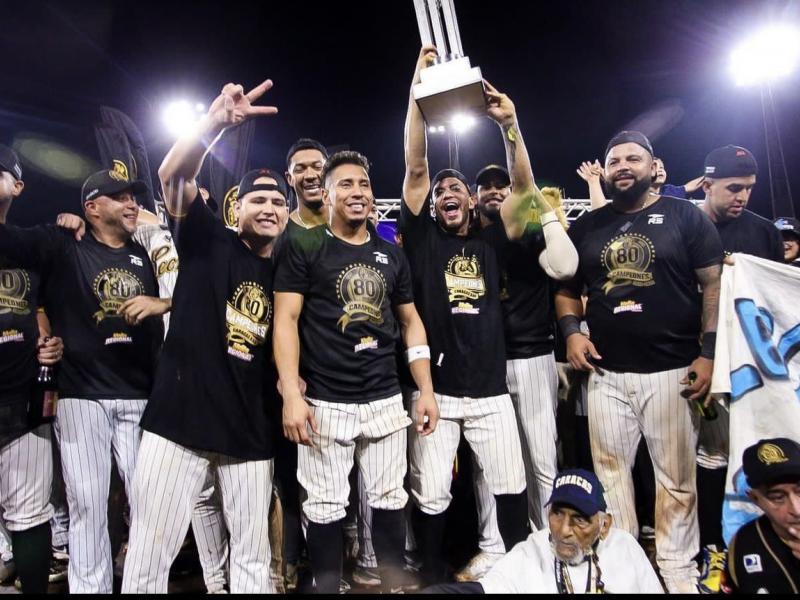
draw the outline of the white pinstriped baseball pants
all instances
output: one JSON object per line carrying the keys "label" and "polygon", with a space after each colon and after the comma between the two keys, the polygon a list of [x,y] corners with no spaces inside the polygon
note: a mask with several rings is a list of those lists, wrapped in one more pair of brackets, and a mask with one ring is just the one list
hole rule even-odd
{"label": "white pinstriped baseball pants", "polygon": [[191,450],[145,430],[143,435],[131,498],[132,522],[122,588],[122,593],[166,593],[170,568],[187,533],[198,498],[206,485],[210,472],[214,476],[221,495],[224,515],[230,531],[230,593],[275,593],[269,574],[271,555],[268,532],[268,514],[271,497],[273,466],[272,460],[243,460],[211,452]]}
{"label": "white pinstriped baseball pants", "polygon": [[307,398],[319,430],[319,434],[310,433],[314,446],[299,445],[298,450],[298,480],[308,496],[302,505],[305,517],[314,523],[326,524],[344,519],[349,497],[349,475],[355,459],[363,478],[368,505],[374,509],[391,510],[403,509],[409,497],[402,484],[407,468],[407,429],[411,421],[404,407],[401,393],[389,398],[361,404],[329,402]]}
{"label": "white pinstriped baseball pants", "polygon": [[36,429],[3,444],[0,448],[0,506],[3,512],[3,521],[8,531],[24,531],[49,521],[53,514],[53,509],[49,502],[53,475],[53,466],[51,440],[51,424],[42,424]]}
{"label": "white pinstriped baseball pants", "polygon": [[[546,504],[552,491],[553,480],[557,471],[557,442],[556,419],[558,376],[553,352],[542,356],[507,361],[507,383],[514,408],[520,434],[527,486],[528,506],[528,515],[534,529],[546,527],[548,522]],[[479,521],[479,547],[483,552],[504,554],[505,548],[498,528],[494,495],[489,491],[484,473],[477,461],[473,460],[474,489]]]}
{"label": "white pinstriped baseball pants", "polygon": [[603,376],[591,373],[588,386],[588,410],[590,439],[595,471],[605,489],[607,504],[617,526],[637,537],[638,527],[635,508],[632,470],[639,442],[643,434],[652,458],[656,480],[656,559],[661,575],[667,583],[698,578],[697,567],[693,559],[699,550],[699,530],[697,518],[696,472],[695,465],[699,422],[692,412],[688,401],[679,394],[684,387],[678,382],[686,376],[688,367],[647,374],[606,372]]}
{"label": "white pinstriped baseball pants", "polygon": [[[462,429],[467,440],[485,476],[490,493],[495,495],[520,494],[526,487],[520,438],[511,398],[508,394],[483,398],[459,398],[435,394],[440,410],[440,418],[436,431],[425,437],[417,435],[415,428],[411,428],[411,445],[410,484],[415,503],[423,513],[435,515],[443,513],[451,503],[452,466],[456,455]],[[411,403],[411,414],[414,414],[418,394]]]}
{"label": "white pinstriped baseball pants", "polygon": [[112,558],[107,519],[109,491],[113,453],[127,494],[130,499],[132,481],[141,435],[139,422],[146,404],[146,400],[96,400],[65,398],[59,401],[55,424],[55,430],[60,448],[63,472],[70,518],[69,535],[70,556],[68,578],[71,593],[111,593],[113,580]]}

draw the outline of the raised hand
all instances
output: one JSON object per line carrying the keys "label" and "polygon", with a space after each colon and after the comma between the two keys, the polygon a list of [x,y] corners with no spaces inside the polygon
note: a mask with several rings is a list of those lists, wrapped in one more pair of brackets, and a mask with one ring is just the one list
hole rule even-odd
{"label": "raised hand", "polygon": [[484,78],[485,93],[487,100],[487,115],[502,127],[513,125],[516,120],[516,113],[514,104],[508,96],[500,92],[486,80]]}
{"label": "raised hand", "polygon": [[598,171],[599,163],[597,160],[594,164],[587,161],[583,161],[576,171],[581,178],[588,183],[594,181],[599,181],[601,173]]}
{"label": "raised hand", "polygon": [[57,216],[56,224],[60,227],[73,232],[75,237],[76,241],[80,241],[85,233],[85,223],[83,219],[76,215],[68,213],[62,213]]}
{"label": "raised hand", "polygon": [[433,45],[426,45],[421,48],[414,74],[414,83],[419,83],[419,75],[420,71],[434,64],[436,59],[438,56],[438,49]]}
{"label": "raised hand", "polygon": [[257,106],[253,104],[273,86],[273,82],[269,78],[245,94],[242,85],[229,83],[224,86],[219,96],[214,100],[209,108],[207,116],[217,128],[224,129],[238,124],[253,117],[275,115],[279,110],[274,106]]}

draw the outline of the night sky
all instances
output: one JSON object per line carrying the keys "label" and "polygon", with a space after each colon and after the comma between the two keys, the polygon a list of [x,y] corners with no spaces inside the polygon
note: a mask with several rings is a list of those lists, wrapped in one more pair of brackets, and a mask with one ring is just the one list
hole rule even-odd
{"label": "night sky", "polygon": [[[147,141],[153,171],[171,143],[160,119],[165,102],[181,97],[208,104],[228,80],[252,87],[269,76],[276,84],[264,102],[278,106],[280,114],[258,122],[252,165],[284,169],[286,148],[298,137],[311,136],[330,146],[346,145],[367,155],[373,164],[372,179],[377,198],[399,197],[403,174],[402,133],[409,84],[420,45],[412,0],[311,2],[174,0],[99,2],[54,2],[2,0],[0,112],[0,142],[9,144],[23,136],[57,144],[94,161],[98,159],[93,130],[101,103],[119,108],[135,119]],[[455,0],[465,52],[488,80],[514,100],[538,181],[563,187],[571,197],[586,197],[585,185],[574,172],[580,160],[600,158],[609,137],[619,130],[641,122],[651,130],[656,153],[665,159],[670,183],[681,183],[701,174],[704,157],[712,148],[732,142],[752,149],[762,167],[750,208],[771,218],[761,106],[757,89],[735,87],[727,70],[731,48],[757,26],[770,20],[800,22],[800,2],[713,0],[563,0],[557,3],[502,0]],[[26,191],[10,212],[10,221],[25,224],[51,219],[61,210],[79,211],[77,172],[70,183],[43,174],[24,162]],[[790,179],[798,207],[800,144],[800,73],[773,86]],[[461,142],[462,169],[470,179],[483,164],[505,161],[498,127],[485,118]],[[431,169],[447,166],[447,142],[441,135],[430,140]]]}

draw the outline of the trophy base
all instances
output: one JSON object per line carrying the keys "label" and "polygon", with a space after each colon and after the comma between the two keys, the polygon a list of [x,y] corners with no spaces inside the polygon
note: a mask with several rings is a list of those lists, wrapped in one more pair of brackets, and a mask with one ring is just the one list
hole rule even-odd
{"label": "trophy base", "polygon": [[413,87],[413,95],[427,124],[431,126],[448,125],[454,117],[464,115],[481,116],[485,114],[485,101],[482,75],[479,67],[471,67],[467,56],[452,60],[423,69],[420,74],[421,82]]}

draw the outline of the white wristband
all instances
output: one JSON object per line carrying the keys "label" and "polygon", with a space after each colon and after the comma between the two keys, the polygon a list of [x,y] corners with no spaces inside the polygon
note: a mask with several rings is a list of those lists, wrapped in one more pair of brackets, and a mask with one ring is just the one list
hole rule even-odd
{"label": "white wristband", "polygon": [[431,356],[430,351],[430,347],[426,345],[419,345],[417,346],[409,347],[406,352],[407,362],[410,364],[415,361],[419,359],[430,359]]}

